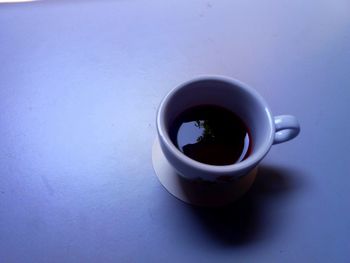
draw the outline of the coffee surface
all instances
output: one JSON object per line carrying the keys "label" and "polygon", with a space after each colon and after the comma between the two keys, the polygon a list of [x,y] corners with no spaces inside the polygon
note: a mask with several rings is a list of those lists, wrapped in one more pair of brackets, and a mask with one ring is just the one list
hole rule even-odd
{"label": "coffee surface", "polygon": [[175,118],[175,120],[170,128],[170,135],[171,139],[177,148],[187,156],[197,161],[212,165],[228,165],[240,162],[248,157],[251,149],[251,141],[249,131],[241,119],[234,113],[224,108],[212,105],[202,105],[187,109]]}

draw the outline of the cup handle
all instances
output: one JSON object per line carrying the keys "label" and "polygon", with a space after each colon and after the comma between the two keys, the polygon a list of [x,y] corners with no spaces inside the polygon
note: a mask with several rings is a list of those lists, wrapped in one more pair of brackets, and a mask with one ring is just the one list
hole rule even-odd
{"label": "cup handle", "polygon": [[274,117],[275,128],[275,132],[273,144],[277,144],[285,142],[290,140],[294,138],[298,135],[300,131],[300,127],[299,123],[295,117],[291,115],[282,115],[278,116]]}

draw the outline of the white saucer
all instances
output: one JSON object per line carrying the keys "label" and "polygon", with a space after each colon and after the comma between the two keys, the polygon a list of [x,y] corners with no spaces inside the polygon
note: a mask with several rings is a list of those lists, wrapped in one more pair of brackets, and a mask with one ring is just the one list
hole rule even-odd
{"label": "white saucer", "polygon": [[170,164],[162,153],[158,139],[156,139],[153,145],[152,152],[152,157],[153,167],[160,182],[168,192],[180,200],[192,205],[205,206],[222,206],[233,202],[243,195],[250,188],[254,181],[257,173],[257,167],[247,175],[240,179],[239,182],[219,183],[191,181],[179,176],[172,166]]}

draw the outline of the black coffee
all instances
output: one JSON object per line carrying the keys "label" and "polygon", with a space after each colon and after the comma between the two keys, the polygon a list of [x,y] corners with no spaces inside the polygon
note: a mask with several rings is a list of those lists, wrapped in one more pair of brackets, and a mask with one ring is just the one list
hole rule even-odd
{"label": "black coffee", "polygon": [[221,107],[210,105],[199,106],[193,107],[181,113],[175,120],[170,130],[170,135],[171,139],[178,149],[191,158],[200,162],[213,165],[227,165],[236,163],[242,161],[249,155],[251,146],[251,140],[248,130],[242,120],[236,115],[230,111]]}

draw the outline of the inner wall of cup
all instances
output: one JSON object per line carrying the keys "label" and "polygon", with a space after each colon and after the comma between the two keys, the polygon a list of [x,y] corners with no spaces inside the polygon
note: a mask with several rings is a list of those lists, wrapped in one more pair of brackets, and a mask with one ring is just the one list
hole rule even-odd
{"label": "inner wall of cup", "polygon": [[169,99],[166,105],[164,113],[165,119],[166,129],[169,135],[169,129],[177,116],[186,109],[196,106],[203,105],[215,105],[223,107],[233,112],[239,116],[248,128],[251,136],[252,146],[252,154],[263,145],[269,137],[271,133],[270,121],[267,113],[264,107],[257,98],[248,91],[231,83],[218,80],[202,80],[194,82],[188,84],[182,88],[178,89]]}

